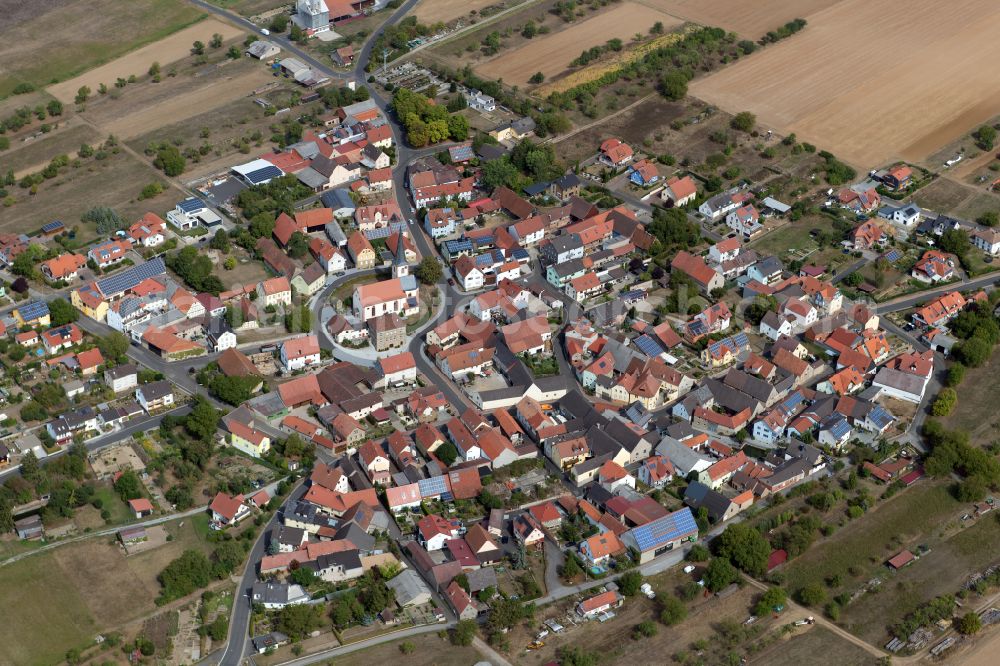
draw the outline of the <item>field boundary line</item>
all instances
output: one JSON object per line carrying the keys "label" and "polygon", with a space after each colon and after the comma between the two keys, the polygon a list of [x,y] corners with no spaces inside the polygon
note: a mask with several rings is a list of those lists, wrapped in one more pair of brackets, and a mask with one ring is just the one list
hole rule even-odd
{"label": "field boundary line", "polygon": [[422,44],[398,57],[394,62],[398,63],[404,60],[408,57],[425,49],[442,45],[470,31],[484,27],[509,14],[528,7],[542,2],[542,0],[525,0],[525,1],[491,16],[479,22],[464,27],[439,40]]}
{"label": "field boundary line", "polygon": [[554,137],[541,143],[545,144],[556,144],[577,134],[600,124],[604,123],[608,120],[634,108],[659,93],[649,93],[627,106],[599,119],[585,125],[574,128],[571,132]]}

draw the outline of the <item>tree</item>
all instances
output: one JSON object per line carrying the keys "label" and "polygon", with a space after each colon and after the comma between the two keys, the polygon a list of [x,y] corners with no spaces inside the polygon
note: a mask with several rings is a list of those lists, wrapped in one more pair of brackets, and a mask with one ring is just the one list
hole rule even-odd
{"label": "tree", "polygon": [[971,367],[979,367],[985,363],[989,358],[992,351],[991,345],[985,340],[979,337],[974,337],[955,345],[953,352],[954,356],[966,366]]}
{"label": "tree", "polygon": [[452,115],[447,119],[448,134],[453,141],[462,141],[467,140],[470,126],[468,120],[465,116],[459,115]]}
{"label": "tree", "polygon": [[403,641],[399,646],[400,651],[405,655],[409,655],[415,652],[416,647],[413,642],[409,641]]}
{"label": "tree", "polygon": [[435,256],[428,256],[423,258],[414,271],[415,276],[424,284],[431,285],[436,284],[441,281],[443,274],[443,268]]}
{"label": "tree", "polygon": [[952,253],[961,258],[965,256],[971,249],[971,244],[967,233],[961,229],[947,229],[941,236],[938,242],[938,246],[942,251]]}
{"label": "tree", "polygon": [[948,416],[953,410],[957,402],[957,392],[952,388],[943,388],[938,394],[932,405],[931,411],[934,416]]}
{"label": "tree", "polygon": [[982,626],[981,620],[978,614],[974,612],[968,612],[959,619],[957,630],[964,635],[970,635],[978,633],[981,630]]}
{"label": "tree", "polygon": [[227,51],[227,57],[233,60],[237,60],[241,58],[242,54],[238,46],[232,45]]}
{"label": "tree", "polygon": [[760,532],[746,523],[736,523],[728,526],[719,539],[718,552],[720,556],[729,558],[735,566],[749,574],[757,576],[763,575],[766,571],[767,561],[771,551],[770,545]]}
{"label": "tree", "polygon": [[154,166],[160,169],[168,176],[174,177],[180,175],[186,167],[186,160],[175,145],[162,145],[157,152],[154,161]]}
{"label": "tree", "polygon": [[162,589],[156,603],[162,604],[187,595],[199,588],[207,586],[211,579],[211,565],[206,556],[197,550],[185,550],[181,555],[170,563],[158,576]]}
{"label": "tree", "polygon": [[28,450],[21,458],[21,474],[25,480],[35,484],[41,477],[41,469],[37,458],[33,451]]}
{"label": "tree", "polygon": [[309,241],[306,235],[299,231],[295,231],[289,238],[286,248],[286,252],[291,258],[296,259],[303,257],[308,251]]}
{"label": "tree", "polygon": [[205,50],[205,44],[199,40],[195,40],[192,45],[191,52],[194,55],[203,55]]}
{"label": "tree", "polygon": [[537,28],[534,22],[529,20],[524,26],[521,32],[522,36],[528,39],[532,39],[537,33]]}
{"label": "tree", "polygon": [[291,578],[295,583],[303,586],[307,586],[315,582],[317,577],[314,571],[308,567],[299,567],[291,572]]}
{"label": "tree", "polygon": [[460,620],[456,625],[451,634],[451,641],[454,645],[461,646],[466,646],[471,645],[475,636],[477,628],[476,621],[467,619],[465,620]]}
{"label": "tree", "polygon": [[129,346],[128,338],[124,334],[117,332],[112,332],[105,336],[98,337],[96,341],[97,345],[105,359],[111,361],[116,361],[125,356]]}
{"label": "tree", "polygon": [[987,211],[977,217],[976,222],[984,226],[994,227],[1000,224],[1000,214],[996,211]]}
{"label": "tree", "polygon": [[272,19],[269,28],[271,32],[282,33],[288,28],[289,18],[287,14],[277,14]]}
{"label": "tree", "polygon": [[221,34],[215,33],[212,37],[210,42],[210,46],[215,49],[220,48],[223,44],[223,38]]}
{"label": "tree", "polygon": [[87,210],[81,217],[81,222],[95,224],[97,233],[101,235],[111,234],[126,227],[126,222],[119,213],[113,209],[106,206],[97,206]]}
{"label": "tree", "polygon": [[539,84],[541,83],[546,79],[543,73],[539,71],[534,74],[529,78],[529,82],[533,84]]}
{"label": "tree", "polygon": [[777,300],[772,296],[762,294],[757,296],[751,304],[747,306],[743,313],[746,320],[757,327],[768,312],[776,312],[778,307]]}
{"label": "tree", "polygon": [[140,193],[139,199],[144,200],[154,198],[163,192],[164,186],[159,182],[153,182],[144,186]]}
{"label": "tree", "polygon": [[88,86],[84,85],[79,88],[76,95],[75,100],[76,104],[81,104],[85,103],[91,94],[91,90]]}
{"label": "tree", "polygon": [[458,458],[458,451],[452,442],[445,442],[433,451],[435,456],[448,467]]}
{"label": "tree", "polygon": [[133,499],[138,499],[142,497],[142,483],[137,474],[133,470],[129,470],[122,473],[114,483],[114,488],[124,502]]}
{"label": "tree", "polygon": [[758,600],[754,608],[754,614],[758,616],[764,616],[771,612],[774,608],[782,606],[787,602],[787,595],[783,589],[778,587],[773,587],[765,591]]}
{"label": "tree", "polygon": [[569,553],[566,557],[560,573],[563,578],[567,580],[571,580],[582,573],[584,572],[575,554]]}
{"label": "tree", "polygon": [[299,640],[307,636],[320,627],[322,620],[322,606],[305,604],[285,606],[279,613],[275,624],[277,630],[287,635],[293,640]]}
{"label": "tree", "polygon": [[809,606],[821,606],[826,600],[826,592],[820,584],[816,583],[812,583],[799,589],[797,595],[798,601],[804,605]]}
{"label": "tree", "polygon": [[687,615],[687,608],[681,600],[672,595],[667,595],[662,602],[662,607],[660,615],[660,621],[667,626],[673,626],[683,621]]}
{"label": "tree", "polygon": [[704,579],[706,587],[712,592],[716,592],[720,591],[729,585],[739,580],[739,573],[729,560],[722,557],[716,557],[711,560],[706,570]]}
{"label": "tree", "polygon": [[210,243],[210,247],[221,252],[228,253],[231,249],[231,242],[228,234],[224,229],[219,229],[214,235]]}
{"label": "tree", "polygon": [[208,628],[208,634],[215,642],[223,641],[228,637],[228,618],[224,613],[220,613]]}
{"label": "tree", "polygon": [[68,301],[60,297],[49,301],[49,308],[51,323],[52,326],[62,326],[78,320],[79,313]]}
{"label": "tree", "polygon": [[756,117],[753,113],[746,111],[737,114],[731,119],[730,126],[734,129],[744,132],[749,133],[753,130],[756,124]]}
{"label": "tree", "polygon": [[637,570],[631,570],[622,575],[619,579],[618,583],[621,593],[625,596],[634,596],[639,593],[640,588],[643,582],[643,575]]}
{"label": "tree", "polygon": [[659,86],[661,94],[668,99],[674,101],[678,101],[682,99],[686,96],[688,89],[688,77],[680,71],[676,70],[671,70],[662,76],[659,82]]}
{"label": "tree", "polygon": [[690,549],[686,556],[686,560],[694,562],[704,562],[708,560],[710,555],[708,548],[701,544],[694,544]]}
{"label": "tree", "polygon": [[48,114],[52,117],[61,116],[63,112],[63,107],[62,103],[57,100],[51,100],[46,107]]}
{"label": "tree", "polygon": [[950,387],[956,387],[961,384],[964,378],[966,368],[963,364],[955,362],[949,368],[946,377],[946,385]]}
{"label": "tree", "polygon": [[978,128],[973,134],[978,146],[983,150],[988,151],[993,149],[997,136],[997,130],[993,127],[989,125],[985,125]]}
{"label": "tree", "polygon": [[218,567],[221,578],[230,574],[241,564],[246,554],[241,544],[235,540],[221,542],[212,553],[212,558]]}

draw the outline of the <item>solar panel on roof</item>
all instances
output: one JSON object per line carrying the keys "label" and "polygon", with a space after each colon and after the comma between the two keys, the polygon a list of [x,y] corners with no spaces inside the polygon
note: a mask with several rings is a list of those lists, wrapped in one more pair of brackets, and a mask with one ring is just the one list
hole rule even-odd
{"label": "solar panel on roof", "polygon": [[283,175],[282,171],[277,167],[272,165],[253,170],[245,175],[246,180],[254,184],[260,184]]}
{"label": "solar panel on roof", "polygon": [[512,258],[516,260],[525,259],[530,257],[528,251],[522,248],[515,248],[512,253]]}
{"label": "solar panel on roof", "polygon": [[697,318],[688,324],[688,329],[692,335],[698,336],[707,334],[708,330],[703,321]]}
{"label": "solar panel on roof", "polygon": [[730,339],[739,347],[746,347],[750,345],[749,340],[747,334],[744,332],[740,332],[735,335]]}
{"label": "solar panel on roof", "polygon": [[177,207],[182,211],[186,213],[190,213],[205,207],[204,203],[199,198],[189,198],[177,204]]}
{"label": "solar panel on roof", "polygon": [[433,477],[426,479],[420,479],[418,482],[421,498],[440,496],[447,491],[446,479],[443,475]]}
{"label": "solar panel on roof", "polygon": [[656,341],[648,335],[644,334],[635,338],[634,342],[636,346],[641,352],[650,357],[659,357],[664,351],[657,341]]}
{"label": "solar panel on roof", "polygon": [[689,508],[685,508],[642,526],[633,529],[631,533],[640,551],[648,551],[692,533],[697,533],[697,525]]}
{"label": "solar panel on roof", "polygon": [[41,227],[42,233],[52,233],[59,230],[64,228],[65,226],[62,222],[57,220],[58,221],[53,221],[46,224]]}
{"label": "solar panel on roof", "polygon": [[894,248],[887,252],[883,255],[885,259],[891,263],[895,262],[902,258],[902,254],[899,250]]}
{"label": "solar panel on roof", "polygon": [[98,281],[97,286],[99,291],[106,296],[121,293],[133,288],[145,279],[165,274],[165,267],[162,257],[157,257],[151,260],[138,265],[120,273]]}
{"label": "solar panel on roof", "polygon": [[33,320],[49,314],[48,304],[43,301],[34,301],[17,308],[17,311],[22,319],[26,321],[31,321]]}

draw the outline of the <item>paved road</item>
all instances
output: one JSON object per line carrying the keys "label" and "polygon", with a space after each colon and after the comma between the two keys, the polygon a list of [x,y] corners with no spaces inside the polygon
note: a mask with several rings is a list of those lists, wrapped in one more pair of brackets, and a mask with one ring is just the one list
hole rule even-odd
{"label": "paved road", "polygon": [[[168,415],[182,416],[190,412],[191,408],[187,404],[173,410],[152,416],[147,416],[132,420],[118,430],[87,440],[85,444],[90,452],[96,451],[128,438],[137,433],[158,428],[163,418]],[[0,484],[11,476],[20,474],[20,464],[6,468],[0,474]],[[51,460],[67,454],[70,448],[66,447],[40,460],[40,464],[45,465]]]}
{"label": "paved road", "polygon": [[965,291],[980,289],[985,289],[996,286],[1000,281],[1000,272],[996,272],[971,280],[965,280],[956,283],[952,283],[907,296],[903,296],[883,302],[878,304],[875,309],[878,314],[894,312],[909,309],[943,294],[956,290]]}
{"label": "paved road", "polygon": [[[240,666],[245,655],[252,653],[252,647],[250,643],[249,628],[252,609],[251,608],[250,594],[253,586],[257,579],[257,565],[265,554],[268,535],[278,523],[280,511],[276,511],[268,522],[262,529],[249,554],[246,567],[235,594],[231,612],[229,632],[225,649],[216,663],[222,666]],[[305,494],[304,477],[294,486],[281,510],[290,503],[298,500]]]}
{"label": "paved road", "polygon": [[862,257],[841,270],[831,279],[831,284],[836,284],[844,280],[849,275],[860,269],[870,261],[866,257]]}

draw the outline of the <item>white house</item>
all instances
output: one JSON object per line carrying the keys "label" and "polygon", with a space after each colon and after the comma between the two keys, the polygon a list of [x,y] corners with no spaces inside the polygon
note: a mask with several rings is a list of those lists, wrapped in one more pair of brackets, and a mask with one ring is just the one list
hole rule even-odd
{"label": "white house", "polygon": [[306,335],[284,341],[281,346],[279,354],[282,365],[289,371],[295,371],[320,362],[320,350],[317,335]]}
{"label": "white house", "polygon": [[378,371],[381,377],[380,382],[384,387],[397,386],[405,384],[415,383],[417,378],[417,370],[415,360],[411,352],[407,351],[391,356],[379,358],[376,365]]}
{"label": "white house", "polygon": [[783,316],[773,311],[768,311],[761,321],[759,326],[761,335],[775,341],[783,335],[791,335],[793,329],[792,324],[788,317]]}
{"label": "white house", "polygon": [[104,375],[105,382],[116,394],[134,389],[137,385],[137,366],[134,364],[127,364],[105,370]]}
{"label": "white house", "polygon": [[136,400],[148,414],[155,410],[173,405],[175,401],[172,387],[169,381],[161,380],[139,386],[136,391]]}
{"label": "white house", "polygon": [[792,319],[793,329],[803,330],[809,327],[817,321],[818,315],[816,308],[812,306],[809,302],[803,299],[789,299],[784,305],[782,309],[782,314],[786,317]]}
{"label": "white house", "polygon": [[970,239],[975,247],[987,253],[995,256],[1000,254],[1000,230],[989,228],[979,229],[970,234]]}
{"label": "white house", "polygon": [[741,241],[738,236],[720,241],[709,248],[709,258],[713,263],[718,264],[735,259],[741,250]]}
{"label": "white house", "polygon": [[464,256],[454,263],[454,272],[456,277],[464,290],[469,291],[482,288],[484,284],[484,273],[476,265],[475,261],[471,257]]}
{"label": "white house", "polygon": [[920,222],[922,214],[921,208],[915,204],[912,203],[905,206],[885,211],[885,215],[880,210],[880,216],[886,217],[895,223],[908,228],[914,226]]}

